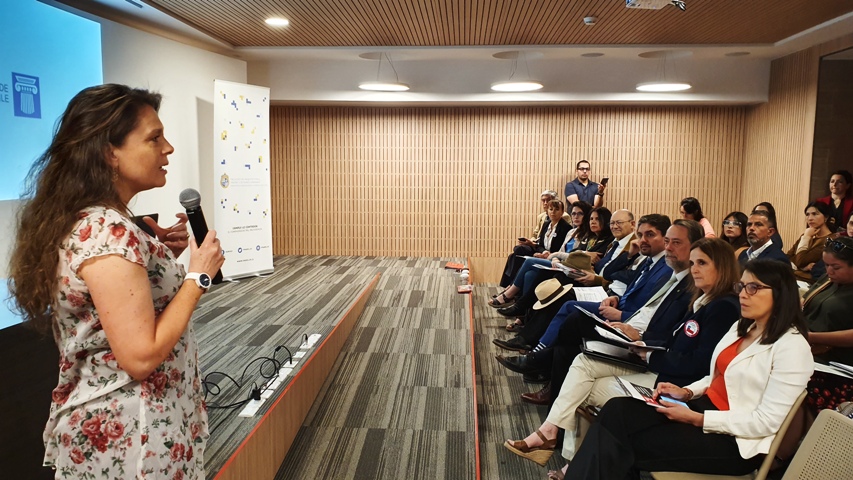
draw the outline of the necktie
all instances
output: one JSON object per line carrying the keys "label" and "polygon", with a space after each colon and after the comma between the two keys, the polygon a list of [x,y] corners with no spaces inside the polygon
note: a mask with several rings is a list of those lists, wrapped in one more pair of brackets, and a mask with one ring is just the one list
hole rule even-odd
{"label": "necktie", "polygon": [[594,269],[595,273],[600,273],[606,265],[611,260],[614,253],[618,246],[618,241],[614,240],[608,248],[607,252],[605,254],[596,264]]}
{"label": "necktie", "polygon": [[640,272],[636,278],[632,283],[620,300],[620,306],[624,305],[625,299],[638,288],[642,279],[644,275],[648,273],[652,266],[652,258],[648,257],[644,262],[644,264]]}
{"label": "necktie", "polygon": [[662,301],[665,295],[674,284],[678,281],[676,276],[674,273],[667,282],[648,300],[644,306],[645,307],[653,306]]}

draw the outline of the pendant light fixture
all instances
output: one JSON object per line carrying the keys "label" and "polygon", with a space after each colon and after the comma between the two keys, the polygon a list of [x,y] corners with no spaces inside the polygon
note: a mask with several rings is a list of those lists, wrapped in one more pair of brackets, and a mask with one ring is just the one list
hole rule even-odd
{"label": "pendant light fixture", "polygon": [[[359,84],[359,88],[366,91],[397,92],[408,91],[410,87],[406,84],[400,82],[397,72],[388,54],[384,52],[372,52],[359,55],[360,58],[374,60],[378,60],[377,69],[376,80]],[[394,81],[384,81],[380,80],[381,76],[382,62],[383,56],[394,74]]]}
{"label": "pendant light fixture", "polygon": [[636,90],[642,92],[661,93],[685,91],[691,89],[692,85],[685,81],[680,80],[675,65],[677,58],[691,56],[692,52],[655,51],[642,53],[638,56],[645,58],[659,59],[658,71],[656,76],[658,80],[650,82],[644,82],[636,85]]}
{"label": "pendant light fixture", "polygon": [[[508,51],[494,54],[493,57],[506,60],[511,60],[512,64],[508,81],[496,82],[491,85],[491,90],[498,92],[527,92],[539,90],[543,88],[543,83],[531,79],[528,62],[528,54],[520,51]],[[526,77],[515,78],[518,69],[519,57],[522,57],[526,73]]]}

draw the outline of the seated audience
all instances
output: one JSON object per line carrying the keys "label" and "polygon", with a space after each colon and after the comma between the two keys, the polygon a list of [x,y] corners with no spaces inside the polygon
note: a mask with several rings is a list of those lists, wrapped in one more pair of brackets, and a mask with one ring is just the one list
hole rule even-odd
{"label": "seated audience", "polygon": [[[490,301],[490,305],[494,307],[504,307],[514,302],[517,296],[526,296],[529,301],[523,305],[514,306],[513,310],[509,312],[498,310],[501,314],[509,317],[520,315],[535,301],[533,290],[540,282],[552,277],[556,272],[536,268],[534,265],[539,264],[550,267],[553,262],[557,262],[568,257],[568,252],[548,252],[547,258],[529,258],[525,259],[514,280],[503,292]],[[606,207],[600,207],[592,210],[589,216],[589,233],[582,238],[578,238],[572,251],[589,253],[591,257],[591,263],[596,263],[613,238],[609,228],[610,212]]]}
{"label": "seated audience", "polygon": [[563,218],[564,209],[562,201],[552,199],[548,204],[548,221],[543,224],[540,234],[535,244],[528,239],[520,239],[512,254],[508,256],[501,284],[513,278],[524,261],[523,257],[548,251],[553,252],[558,251],[572,226]]}
{"label": "seated audience", "polygon": [[[633,265],[627,258],[629,254],[630,241],[634,238],[634,221],[633,214],[626,210],[618,210],[611,218],[610,226],[612,232],[615,236],[602,259],[595,264],[593,272],[588,272],[586,276],[572,281],[586,286],[597,285],[609,285],[614,293],[622,295],[628,285],[616,278],[617,274]],[[530,344],[535,345],[554,315],[553,313],[545,322],[540,331],[540,325],[533,325],[527,317],[522,323],[517,320],[507,330],[516,332],[516,326],[522,324],[526,325],[519,335],[509,340],[492,340],[495,344],[509,350],[518,350],[517,346],[527,346],[522,350],[531,350]],[[524,307],[528,302],[526,293],[511,307],[498,311],[506,316],[524,315]],[[519,275],[527,268],[529,262],[533,263],[543,261],[538,259],[527,259],[521,269]],[[575,299],[573,294],[570,299]]]}
{"label": "seated audience", "polygon": [[680,206],[680,213],[683,219],[698,221],[703,228],[706,237],[715,237],[716,235],[711,223],[703,214],[701,206],[697,198],[691,197],[687,197],[682,200]]}
{"label": "seated audience", "polygon": [[829,212],[829,205],[816,201],[808,204],[805,211],[807,227],[797,242],[787,253],[789,259],[794,269],[794,273],[798,280],[812,283],[816,280],[811,273],[816,264],[821,261],[826,239],[833,235],[827,224]]}
{"label": "seated audience", "polygon": [[616,377],[624,377],[633,383],[652,388],[661,381],[684,385],[698,380],[706,374],[714,349],[723,336],[740,316],[738,300],[731,287],[739,278],[739,267],[729,244],[725,241],[713,238],[703,238],[693,244],[690,253],[691,263],[690,272],[695,284],[691,307],[672,332],[668,332],[656,340],[646,338],[641,344],[667,346],[667,351],[638,350],[647,363],[650,371],[639,373],[634,369],[580,354],[574,360],[547,419],[535,433],[520,441],[507,440],[505,447],[518,455],[544,464],[553,447],[559,428],[567,432],[563,442],[563,457],[571,461],[575,452],[576,409],[584,403],[600,407],[610,398],[626,395]]}
{"label": "seated audience", "polygon": [[[684,387],[664,382],[657,385],[654,395],[665,407],[655,409],[633,398],[615,398],[606,403],[565,472],[565,479],[612,479],[639,478],[639,471],[679,471],[709,474],[746,475],[759,467],[781,425],[812,374],[813,363],[798,297],[795,278],[789,266],[774,261],[756,260],[748,263],[735,290],[739,295],[742,317],[717,345],[711,360],[708,376]],[[687,405],[667,401],[664,397],[670,397]]]}
{"label": "seated audience", "polygon": [[[646,299],[641,307],[621,323],[611,321],[613,326],[635,340],[658,340],[669,337],[676,324],[684,315],[688,308],[692,294],[692,279],[688,272],[690,258],[691,244],[703,238],[704,233],[697,221],[678,219],[667,229],[664,244],[665,263],[670,270],[664,282],[659,281],[651,285],[653,294]],[[530,394],[522,394],[522,400],[529,403],[550,404],[552,392],[559,392],[571,364],[581,351],[580,346],[583,338],[598,338],[597,334],[582,312],[571,312],[572,302],[567,302],[541,338],[540,343],[530,355],[497,360],[510,370],[528,375],[542,370],[550,371],[550,383],[537,392]],[[604,318],[613,319],[617,310],[600,308],[598,314]],[[650,244],[655,241],[641,229],[641,234]]]}
{"label": "seated audience", "polygon": [[747,239],[750,246],[747,250],[743,251],[738,258],[739,263],[743,266],[750,260],[761,259],[769,259],[781,261],[790,266],[788,258],[779,246],[775,244],[771,237],[776,233],[775,222],[771,219],[771,215],[768,211],[762,210],[756,210],[751,213],[748,219],[746,227],[747,233]]}
{"label": "seated audience", "polygon": [[[818,280],[804,295],[803,310],[806,324],[809,329],[809,342],[817,360],[825,362],[833,361],[853,366],[853,295],[853,240],[845,236],[827,240],[823,253],[823,257],[826,267],[827,275]],[[839,403],[853,399],[853,380],[816,371],[809,385],[807,403],[814,413],[824,408],[835,408]]]}
{"label": "seated audience", "polygon": [[728,214],[722,222],[722,230],[723,234],[722,238],[727,241],[734,250],[736,258],[745,250],[749,247],[746,231],[746,225],[748,221],[748,217],[742,212],[736,211]]}
{"label": "seated audience", "polygon": [[853,182],[853,176],[848,170],[840,170],[832,173],[829,184],[830,195],[816,200],[829,206],[830,210],[829,216],[831,219],[830,223],[830,228],[833,232],[844,229],[844,221],[850,217],[853,212],[853,193],[850,189]]}
{"label": "seated audience", "polygon": [[761,202],[754,207],[751,211],[762,210],[768,212],[769,218],[775,229],[775,233],[771,237],[773,244],[777,246],[780,250],[784,250],[783,242],[781,236],[778,226],[776,212],[774,206],[769,202]]}

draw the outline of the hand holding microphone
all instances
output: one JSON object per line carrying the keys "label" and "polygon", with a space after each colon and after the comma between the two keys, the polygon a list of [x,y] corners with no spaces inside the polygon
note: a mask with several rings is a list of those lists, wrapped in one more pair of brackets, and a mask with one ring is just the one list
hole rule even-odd
{"label": "hand holding microphone", "polygon": [[[207,225],[200,204],[201,200],[199,192],[194,189],[189,188],[180,192],[179,201],[186,211],[186,215],[194,236],[190,243],[192,254],[190,265],[190,271],[202,271],[210,274],[216,272],[213,276],[212,283],[217,284],[221,283],[222,279],[221,267],[224,261],[219,241],[216,237],[215,231],[208,232]],[[215,256],[211,250],[215,247],[217,253]],[[199,238],[204,241],[198,246]],[[197,249],[192,247],[197,245]]]}

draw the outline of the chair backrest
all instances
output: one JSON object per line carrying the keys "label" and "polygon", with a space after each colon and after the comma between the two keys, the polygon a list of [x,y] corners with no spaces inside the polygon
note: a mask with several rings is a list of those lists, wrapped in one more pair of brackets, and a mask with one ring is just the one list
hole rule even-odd
{"label": "chair backrest", "polygon": [[768,452],[759,469],[751,474],[740,476],[715,475],[681,472],[650,472],[653,479],[658,480],[765,480],[770,470],[777,452],[789,427],[806,396],[807,392],[804,389],[795,401],[786,417],[780,427],[770,447]]}
{"label": "chair backrest", "polygon": [[849,479],[853,477],[853,420],[837,412],[828,409],[820,412],[817,418],[797,451],[784,475],[783,480],[798,480]]}
{"label": "chair backrest", "polygon": [[772,465],[773,461],[789,427],[797,413],[802,403],[807,395],[807,391],[803,390],[795,401],[786,417],[780,427],[761,466],[756,474],[755,479],[760,480],[766,479]]}

